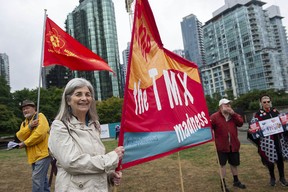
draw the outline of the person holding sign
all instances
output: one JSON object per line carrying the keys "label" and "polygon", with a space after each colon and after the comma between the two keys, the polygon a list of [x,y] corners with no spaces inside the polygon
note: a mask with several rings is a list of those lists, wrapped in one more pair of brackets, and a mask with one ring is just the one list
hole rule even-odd
{"label": "person holding sign", "polygon": [[[258,152],[261,158],[262,163],[268,168],[270,177],[270,186],[276,186],[276,180],[274,170],[274,165],[276,162],[279,173],[279,177],[280,177],[279,181],[282,186],[288,186],[288,184],[285,178],[284,171],[284,158],[288,158],[287,150],[287,144],[288,144],[286,139],[284,139],[283,128],[278,126],[280,121],[281,120],[276,121],[279,115],[279,113],[276,108],[272,108],[272,104],[271,97],[267,95],[262,95],[259,99],[260,105],[260,109],[256,112],[254,116],[259,122],[261,129],[265,132],[264,137],[257,138],[253,137],[248,130],[248,137],[252,142],[256,144],[258,148]],[[272,126],[274,121],[276,122],[274,127]],[[270,126],[264,127],[264,124]],[[265,124],[260,122],[266,121]],[[270,120],[272,122],[267,122]],[[277,132],[274,131],[277,130]]]}
{"label": "person holding sign", "polygon": [[105,152],[105,147],[100,139],[100,125],[97,114],[94,94],[94,90],[90,82],[82,78],[74,78],[68,82],[63,92],[61,104],[59,112],[52,124],[51,129],[48,146],[53,156],[57,161],[57,172],[55,186],[55,191],[71,191],[75,192],[80,191],[96,191],[107,192],[112,185],[119,185],[122,175],[121,171],[114,171],[124,154],[124,150],[123,146],[116,147],[114,150],[108,153]]}
{"label": "person holding sign", "polygon": [[225,180],[226,172],[226,166],[227,160],[230,165],[231,170],[233,177],[233,186],[243,189],[247,187],[239,181],[238,176],[238,172],[237,168],[240,164],[240,156],[239,152],[240,146],[240,142],[238,138],[238,132],[237,127],[241,127],[243,124],[243,118],[232,109],[230,100],[224,98],[219,101],[219,111],[216,112],[210,117],[211,121],[212,129],[214,130],[215,140],[219,162],[221,166],[221,177],[223,181],[221,181],[222,191],[224,187],[226,192],[230,192],[229,191],[226,186]]}

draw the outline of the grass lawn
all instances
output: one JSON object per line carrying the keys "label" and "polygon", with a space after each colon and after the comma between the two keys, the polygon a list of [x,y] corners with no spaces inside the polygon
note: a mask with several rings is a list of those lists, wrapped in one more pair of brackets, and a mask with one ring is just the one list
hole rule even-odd
{"label": "grass lawn", "polygon": [[[179,169],[178,153],[146,163],[123,170],[123,177],[121,185],[117,188],[117,192],[182,192],[181,187]],[[182,169],[184,192],[214,192],[221,191],[220,187],[219,168],[213,143],[209,143],[204,145],[185,150],[180,152],[180,161]],[[263,166],[257,153],[256,147],[251,144],[241,144],[241,164],[239,168],[239,178],[248,188],[244,190],[233,188],[232,183],[232,176],[229,167],[227,167],[227,175],[226,182],[230,191],[262,192],[275,191],[275,192],[288,191],[288,187],[283,187],[277,182],[276,187],[269,187],[269,181],[268,170]],[[31,192],[31,168],[28,164],[24,148],[9,151],[3,150],[0,151],[0,192]],[[103,141],[108,151],[113,150],[118,143],[114,140],[110,141]],[[285,172],[288,180],[288,166],[285,162]],[[278,171],[275,166],[275,173],[278,177]],[[54,191],[53,186],[51,191]]]}

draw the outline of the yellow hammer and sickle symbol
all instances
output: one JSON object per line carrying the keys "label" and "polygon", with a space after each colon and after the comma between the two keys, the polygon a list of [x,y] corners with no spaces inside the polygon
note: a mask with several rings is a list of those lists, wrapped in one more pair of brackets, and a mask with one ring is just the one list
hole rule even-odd
{"label": "yellow hammer and sickle symbol", "polygon": [[53,47],[60,47],[60,42],[58,37],[54,35],[51,35],[50,38],[50,42],[52,43]]}

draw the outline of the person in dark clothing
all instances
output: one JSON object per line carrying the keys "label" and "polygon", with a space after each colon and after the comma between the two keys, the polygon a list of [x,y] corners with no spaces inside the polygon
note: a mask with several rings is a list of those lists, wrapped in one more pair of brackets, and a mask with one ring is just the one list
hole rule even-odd
{"label": "person in dark clothing", "polygon": [[115,140],[117,140],[119,136],[120,130],[120,125],[116,125],[115,128]]}
{"label": "person in dark clothing", "polygon": [[231,108],[231,101],[227,99],[221,99],[219,102],[219,110],[210,116],[212,128],[214,130],[215,140],[219,161],[221,168],[221,179],[222,177],[221,186],[223,191],[224,187],[226,192],[230,192],[226,185],[225,181],[226,171],[226,166],[227,160],[230,165],[231,170],[233,177],[233,186],[243,189],[247,187],[243,184],[242,184],[238,178],[238,172],[237,168],[240,164],[240,156],[239,152],[240,148],[240,142],[238,138],[238,132],[237,127],[241,127],[243,124],[243,118],[238,114]]}
{"label": "person in dark clothing", "polygon": [[[284,171],[284,159],[288,157],[288,155],[286,151],[288,144],[286,136],[282,133],[278,133],[273,135],[269,135],[265,137],[254,139],[248,130],[248,139],[252,141],[258,148],[258,152],[261,158],[262,163],[268,168],[270,177],[270,185],[275,187],[276,183],[276,179],[274,171],[275,164],[276,162],[279,173],[279,181],[282,186],[288,186],[288,184],[285,178]],[[278,110],[272,107],[271,97],[267,95],[264,95],[259,98],[260,105],[260,109],[255,113],[254,118],[257,118],[258,122],[279,116]]]}

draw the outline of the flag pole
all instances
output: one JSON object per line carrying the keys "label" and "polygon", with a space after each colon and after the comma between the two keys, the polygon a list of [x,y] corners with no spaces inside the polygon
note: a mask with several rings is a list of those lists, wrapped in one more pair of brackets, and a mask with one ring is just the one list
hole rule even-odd
{"label": "flag pole", "polygon": [[184,192],[184,190],[183,177],[181,164],[180,157],[180,152],[176,153],[178,154],[178,159],[179,169],[180,179],[181,187],[181,191]]}
{"label": "flag pole", "polygon": [[225,184],[223,178],[224,178],[222,174],[222,168],[220,164],[219,156],[218,156],[216,144],[214,139],[214,143],[213,141],[214,145],[214,148],[216,153],[218,168],[219,166],[219,171],[221,182],[223,189],[222,187],[223,191],[224,192],[226,192]]}
{"label": "flag pole", "polygon": [[40,65],[39,74],[39,80],[38,89],[37,104],[37,111],[36,118],[38,118],[39,111],[40,105],[40,90],[41,84],[42,72],[42,68],[44,57],[43,59],[44,51],[44,45],[45,33],[46,23],[47,13],[46,15],[47,10],[45,8],[44,11],[44,22],[43,27],[42,42],[41,57]]}

